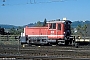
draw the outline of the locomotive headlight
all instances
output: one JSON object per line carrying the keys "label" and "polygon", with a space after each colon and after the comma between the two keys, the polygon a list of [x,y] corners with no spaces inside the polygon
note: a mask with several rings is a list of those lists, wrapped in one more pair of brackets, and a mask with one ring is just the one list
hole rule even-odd
{"label": "locomotive headlight", "polygon": [[65,32],[64,33],[65,35]]}

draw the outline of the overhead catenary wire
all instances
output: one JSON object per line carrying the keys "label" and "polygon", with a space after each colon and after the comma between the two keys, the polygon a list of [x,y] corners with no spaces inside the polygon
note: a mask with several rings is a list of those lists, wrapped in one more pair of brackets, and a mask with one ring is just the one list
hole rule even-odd
{"label": "overhead catenary wire", "polygon": [[5,0],[2,0],[2,6],[5,6]]}
{"label": "overhead catenary wire", "polygon": [[[61,2],[70,1],[68,0],[50,0],[41,2],[42,0],[41,1],[35,0],[26,0],[26,3],[21,4],[23,3],[13,4],[9,4],[11,3],[7,4],[6,3],[5,4],[6,0],[2,0],[3,3],[2,6],[12,5],[10,6],[17,5],[21,5],[34,4],[41,4],[45,3],[43,4],[48,3],[52,3],[57,2]],[[9,0],[7,0],[7,1],[8,1]],[[13,0],[11,0],[11,1],[12,1]]]}

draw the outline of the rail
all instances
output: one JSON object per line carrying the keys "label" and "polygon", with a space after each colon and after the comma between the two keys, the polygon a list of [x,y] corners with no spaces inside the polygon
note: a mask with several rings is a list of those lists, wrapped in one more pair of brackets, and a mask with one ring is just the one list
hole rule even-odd
{"label": "rail", "polygon": [[32,60],[90,60],[90,51],[89,53],[90,49],[90,46],[81,46],[78,48],[67,46],[68,47],[64,46],[40,46],[42,47],[34,46],[28,46],[24,47],[20,46],[18,51],[18,45],[14,46],[10,45],[2,45],[4,46],[0,46],[0,59],[3,60],[10,60],[8,59],[13,60],[20,60],[18,59],[23,60],[23,59],[27,60],[31,59]]}

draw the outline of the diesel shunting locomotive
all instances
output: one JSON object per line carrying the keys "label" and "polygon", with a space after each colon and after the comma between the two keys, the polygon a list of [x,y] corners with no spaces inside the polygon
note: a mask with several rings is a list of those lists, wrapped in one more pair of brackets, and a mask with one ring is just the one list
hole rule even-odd
{"label": "diesel shunting locomotive", "polygon": [[24,33],[21,33],[21,35],[20,40],[21,44],[30,44],[28,45],[36,44],[45,45],[43,44],[48,44],[52,45],[50,44],[63,45],[73,45],[75,42],[75,37],[73,36],[71,36],[71,23],[73,23],[69,20],[56,20],[52,21],[48,21],[47,23],[47,26],[41,27],[27,27],[27,25],[24,29]]}

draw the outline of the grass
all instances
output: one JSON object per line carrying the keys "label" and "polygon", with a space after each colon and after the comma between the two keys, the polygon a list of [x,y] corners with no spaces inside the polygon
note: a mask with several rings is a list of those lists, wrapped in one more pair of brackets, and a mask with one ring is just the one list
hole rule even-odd
{"label": "grass", "polygon": [[18,45],[20,43],[17,41],[12,41],[14,40],[10,41],[0,41],[0,45]]}

